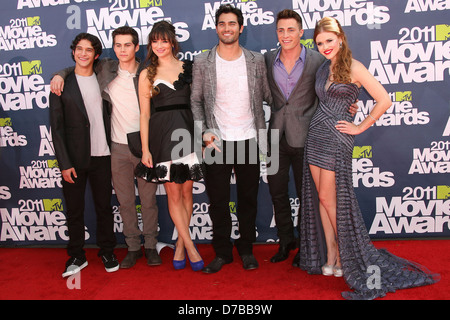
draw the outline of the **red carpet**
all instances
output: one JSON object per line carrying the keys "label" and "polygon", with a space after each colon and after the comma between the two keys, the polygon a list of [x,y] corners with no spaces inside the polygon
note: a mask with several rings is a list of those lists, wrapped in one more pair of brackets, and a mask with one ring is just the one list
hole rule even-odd
{"label": "red carpet", "polygon": [[[220,273],[208,275],[198,272],[194,273],[187,264],[186,270],[174,271],[171,262],[173,250],[167,247],[161,250],[163,265],[156,267],[147,267],[145,259],[140,259],[134,268],[126,270],[122,269],[113,273],[106,273],[100,260],[96,255],[98,249],[87,249],[88,266],[82,271],[78,282],[81,289],[68,289],[66,280],[60,277],[67,259],[65,248],[0,248],[0,300],[197,300],[342,300],[340,293],[348,289],[343,279],[318,275],[312,275],[291,266],[294,251],[286,262],[271,264],[269,260],[278,248],[274,245],[255,245],[254,253],[260,264],[259,269],[251,271],[243,270],[240,259],[236,252],[234,263],[224,266]],[[400,241],[377,241],[373,243],[379,248],[385,248],[394,254],[424,265],[432,271],[442,275],[439,283],[429,286],[402,290],[389,294],[381,300],[450,300],[450,240],[404,240]],[[211,245],[202,244],[197,246],[207,264],[215,257]],[[127,249],[120,248],[115,251],[119,261],[123,260]]]}

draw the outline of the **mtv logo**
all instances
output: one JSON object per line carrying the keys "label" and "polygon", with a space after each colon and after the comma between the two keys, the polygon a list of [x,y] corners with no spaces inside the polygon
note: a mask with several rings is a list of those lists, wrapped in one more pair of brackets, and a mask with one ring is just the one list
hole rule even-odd
{"label": "mtv logo", "polygon": [[0,118],[0,127],[7,127],[5,126],[11,127],[12,125],[12,123],[11,118]]}
{"label": "mtv logo", "polygon": [[36,17],[26,17],[28,26],[37,26],[41,25],[40,17],[38,16],[34,16]]}
{"label": "mtv logo", "polygon": [[139,0],[140,8],[149,7],[158,6],[162,6],[162,0]]}
{"label": "mtv logo", "polygon": [[450,25],[444,24],[440,24],[442,25],[436,25],[435,27],[436,37],[436,41],[445,41],[450,39]]}
{"label": "mtv logo", "polygon": [[406,91],[404,92],[396,92],[395,94],[395,98],[397,102],[402,101],[412,101],[412,92],[410,91]]}
{"label": "mtv logo", "polygon": [[232,213],[236,214],[236,203],[234,202],[229,202],[230,213]]}
{"label": "mtv logo", "polygon": [[314,47],[314,43],[313,39],[307,39],[303,40],[300,40],[301,44],[303,44],[306,48],[311,49],[315,48]]}
{"label": "mtv logo", "polygon": [[354,146],[352,158],[356,159],[363,158],[372,158],[372,146]]}
{"label": "mtv logo", "polygon": [[450,186],[446,185],[438,185],[437,188],[437,199],[440,199],[445,200],[450,199]]}
{"label": "mtv logo", "polygon": [[49,168],[57,168],[59,167],[58,162],[56,159],[51,159],[47,160],[48,169]]}
{"label": "mtv logo", "polygon": [[32,61],[22,61],[21,63],[22,69],[22,73],[23,75],[42,74],[41,60],[34,60]]}
{"label": "mtv logo", "polygon": [[43,199],[44,210],[47,211],[63,211],[62,199]]}

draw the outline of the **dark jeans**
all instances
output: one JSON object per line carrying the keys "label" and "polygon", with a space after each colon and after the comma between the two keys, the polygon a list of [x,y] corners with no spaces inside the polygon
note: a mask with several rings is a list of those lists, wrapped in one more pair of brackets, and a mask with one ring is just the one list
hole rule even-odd
{"label": "dark jeans", "polygon": [[114,223],[111,202],[112,191],[111,178],[111,157],[107,156],[105,157],[91,157],[90,166],[87,170],[76,169],[77,177],[72,185],[63,180],[63,192],[65,200],[66,209],[66,217],[68,229],[69,239],[67,250],[69,256],[79,258],[85,257],[85,253],[83,249],[85,242],[85,225],[84,221],[85,201],[85,192],[87,180],[89,180],[92,192],[96,215],[96,234],[97,244],[100,248],[98,255],[102,255],[112,253],[116,244],[116,240],[113,228]]}
{"label": "dark jeans", "polygon": [[268,175],[269,190],[271,195],[275,213],[275,220],[277,228],[277,234],[281,244],[284,245],[295,240],[294,229],[292,218],[292,211],[289,196],[289,191],[290,167],[292,167],[295,185],[298,198],[301,199],[301,195],[303,171],[304,148],[294,148],[289,146],[284,135],[283,135],[280,141],[279,150],[279,169],[277,173],[272,175]]}
{"label": "dark jeans", "polygon": [[233,245],[230,238],[232,230],[232,218],[230,214],[230,180],[233,169],[234,169],[236,181],[237,199],[236,213],[239,225],[239,232],[240,236],[234,243],[240,255],[251,254],[253,245],[256,240],[256,227],[257,199],[260,176],[260,168],[259,155],[256,140],[252,139],[238,142],[232,141],[222,141],[221,148],[222,152],[211,151],[211,149],[207,149],[215,159],[219,157],[224,161],[216,161],[212,164],[208,164],[208,156],[206,156],[206,174],[205,179],[207,192],[209,197],[210,203],[209,213],[213,224],[213,237],[212,244],[217,256],[229,260],[233,259],[232,251]]}

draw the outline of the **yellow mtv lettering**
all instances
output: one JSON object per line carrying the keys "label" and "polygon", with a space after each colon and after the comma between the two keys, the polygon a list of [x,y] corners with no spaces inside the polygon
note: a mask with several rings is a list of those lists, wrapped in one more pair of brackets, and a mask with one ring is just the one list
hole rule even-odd
{"label": "yellow mtv lettering", "polygon": [[43,199],[44,209],[46,211],[63,211],[62,199]]}
{"label": "yellow mtv lettering", "polygon": [[372,146],[354,146],[352,158],[356,159],[361,158],[372,158]]}
{"label": "yellow mtv lettering", "polygon": [[435,26],[436,30],[436,41],[445,41],[450,39],[450,25],[444,24],[440,24],[442,25],[437,25]]}
{"label": "yellow mtv lettering", "polygon": [[39,60],[35,60],[31,61],[22,61],[21,63],[22,69],[22,73],[23,75],[42,74],[42,70],[41,61]]}
{"label": "yellow mtv lettering", "polygon": [[49,168],[57,168],[59,167],[58,162],[56,159],[51,159],[47,160],[48,169]]}
{"label": "yellow mtv lettering", "polygon": [[5,126],[11,127],[12,125],[12,123],[11,118],[0,118],[0,127],[7,127]]}
{"label": "yellow mtv lettering", "polygon": [[313,39],[307,39],[303,40],[300,40],[301,44],[303,44],[306,48],[311,49],[315,48],[314,47],[314,43]]}
{"label": "yellow mtv lettering", "polygon": [[450,199],[450,186],[446,185],[438,185],[437,188],[437,199],[440,199],[445,200]]}
{"label": "yellow mtv lettering", "polygon": [[162,0],[139,0],[140,6],[142,8],[147,7],[158,6],[162,6]]}
{"label": "yellow mtv lettering", "polygon": [[26,17],[28,26],[37,26],[41,25],[40,17],[38,16],[34,16],[36,17]]}
{"label": "yellow mtv lettering", "polygon": [[412,92],[410,91],[406,91],[402,92],[396,92],[395,94],[396,100],[394,100],[398,102],[401,101],[412,101]]}

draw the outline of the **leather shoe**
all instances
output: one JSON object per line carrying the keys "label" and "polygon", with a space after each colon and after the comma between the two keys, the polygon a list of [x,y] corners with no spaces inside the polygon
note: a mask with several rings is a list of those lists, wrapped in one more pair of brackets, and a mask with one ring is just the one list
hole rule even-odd
{"label": "leather shoe", "polygon": [[207,266],[202,269],[202,272],[209,274],[215,273],[221,270],[221,269],[223,265],[231,263],[233,261],[228,261],[220,257],[215,257],[211,263]]}
{"label": "leather shoe", "polygon": [[145,249],[145,256],[147,259],[147,264],[150,266],[157,266],[162,264],[162,261],[156,249]]}
{"label": "leather shoe", "polygon": [[128,251],[126,256],[120,265],[120,268],[125,269],[127,269],[133,267],[136,263],[137,259],[141,258],[143,255],[141,250],[137,250],[139,251]]}
{"label": "leather shoe", "polygon": [[273,263],[275,263],[280,262],[286,260],[289,256],[290,251],[295,249],[296,246],[295,241],[293,241],[283,245],[280,244],[278,252],[269,260]]}
{"label": "leather shoe", "polygon": [[241,257],[243,264],[243,268],[246,270],[253,270],[258,268],[259,266],[259,265],[256,259],[253,254],[245,254],[247,255],[242,255]]}

